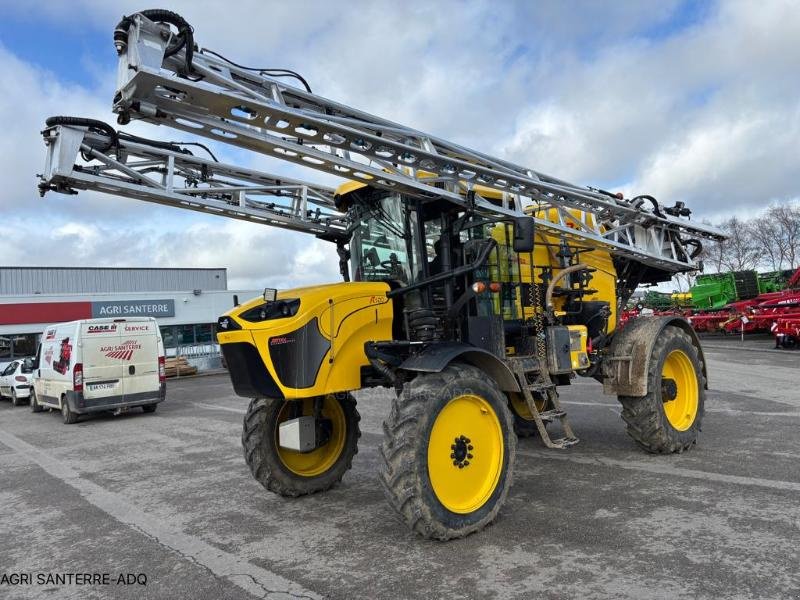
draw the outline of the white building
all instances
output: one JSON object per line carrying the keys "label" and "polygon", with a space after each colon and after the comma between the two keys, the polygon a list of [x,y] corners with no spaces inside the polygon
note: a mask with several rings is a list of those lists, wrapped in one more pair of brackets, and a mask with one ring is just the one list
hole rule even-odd
{"label": "white building", "polygon": [[47,324],[85,318],[97,317],[154,316],[159,323],[168,355],[184,355],[201,368],[215,366],[219,360],[219,349],[215,338],[217,318],[237,303],[261,295],[262,290],[228,290],[226,269],[165,269],[0,267],[0,362],[34,354],[42,331]]}

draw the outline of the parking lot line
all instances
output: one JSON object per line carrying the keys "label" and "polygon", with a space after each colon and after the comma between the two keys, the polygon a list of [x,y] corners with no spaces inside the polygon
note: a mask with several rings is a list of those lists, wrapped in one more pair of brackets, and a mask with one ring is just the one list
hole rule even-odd
{"label": "parking lot line", "polygon": [[767,479],[710,472],[693,469],[678,468],[667,463],[659,464],[634,460],[629,461],[606,458],[598,456],[577,456],[551,451],[518,450],[518,454],[539,459],[549,459],[566,461],[580,464],[596,466],[598,465],[615,468],[695,479],[740,485],[752,486],[780,490],[800,492],[800,482]]}
{"label": "parking lot line", "polygon": [[[793,417],[796,418],[800,417],[800,412],[794,411],[783,412],[767,411],[755,411],[716,407],[706,407],[705,412],[765,416]],[[617,408],[621,410],[621,405],[618,403],[611,403],[589,402],[560,400],[560,404],[584,406],[607,407]]]}
{"label": "parking lot line", "polygon": [[224,578],[248,593],[260,598],[321,598],[317,594],[288,579],[251,563],[212,545],[197,537],[186,533],[143,511],[123,497],[81,477],[79,473],[66,464],[10,433],[0,429],[0,442],[13,450],[24,460],[32,462],[54,477],[73,488],[89,503],[107,514],[117,521],[146,535],[162,546],[177,553],[182,557],[206,568],[216,576]]}
{"label": "parking lot line", "polygon": [[211,410],[219,410],[241,414],[245,414],[247,410],[237,408],[229,407],[197,402],[191,401],[190,404],[200,408]]}

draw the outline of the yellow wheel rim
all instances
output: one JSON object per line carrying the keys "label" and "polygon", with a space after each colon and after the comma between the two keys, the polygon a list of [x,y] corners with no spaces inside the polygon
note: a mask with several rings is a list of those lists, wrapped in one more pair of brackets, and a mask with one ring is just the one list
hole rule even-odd
{"label": "yellow wheel rim", "polygon": [[698,411],[699,395],[699,384],[693,364],[687,354],[681,350],[673,350],[665,359],[662,369],[662,395],[665,394],[664,386],[664,380],[672,380],[676,386],[673,390],[674,399],[669,400],[668,396],[663,398],[663,408],[668,421],[677,431],[686,431],[694,422]]}
{"label": "yellow wheel rim", "polygon": [[[511,393],[511,401],[512,407],[516,415],[525,420],[531,421],[535,420],[529,407],[522,394],[516,393]],[[534,398],[535,405],[540,413],[544,411],[545,403],[544,399]]]}
{"label": "yellow wheel rim", "polygon": [[502,428],[498,417],[491,405],[481,397],[471,394],[465,394],[451,399],[438,414],[431,430],[427,456],[429,478],[435,494],[444,507],[454,513],[467,514],[476,511],[489,500],[496,488],[502,472],[504,460],[504,442]]}
{"label": "yellow wheel rim", "polygon": [[344,447],[346,438],[346,421],[343,409],[337,399],[330,395],[325,397],[323,402],[322,417],[332,420],[332,430],[330,439],[326,444],[309,453],[302,453],[279,446],[278,430],[280,423],[295,417],[289,406],[296,403],[302,403],[302,411],[295,416],[308,416],[313,415],[314,399],[308,399],[285,402],[278,415],[275,427],[275,444],[279,458],[286,468],[296,475],[307,477],[313,477],[324,473],[334,465],[340,456]]}

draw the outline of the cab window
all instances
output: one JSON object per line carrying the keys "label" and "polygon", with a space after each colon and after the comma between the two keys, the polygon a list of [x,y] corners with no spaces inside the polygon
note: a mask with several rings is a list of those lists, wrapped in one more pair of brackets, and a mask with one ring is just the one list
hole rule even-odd
{"label": "cab window", "polygon": [[414,253],[410,252],[412,240],[406,237],[405,232],[410,212],[400,195],[392,194],[361,205],[359,209],[360,217],[354,230],[351,244],[353,279],[357,281],[383,281],[394,280],[404,285],[412,282],[415,277]]}

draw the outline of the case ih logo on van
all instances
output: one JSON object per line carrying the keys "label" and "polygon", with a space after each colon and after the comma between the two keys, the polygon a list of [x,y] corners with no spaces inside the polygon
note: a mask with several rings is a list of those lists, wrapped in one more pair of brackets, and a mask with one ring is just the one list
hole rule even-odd
{"label": "case ih logo on van", "polygon": [[141,344],[134,340],[129,340],[118,345],[110,346],[104,346],[100,347],[100,351],[103,352],[106,357],[124,360],[130,360],[135,350],[138,350],[142,348]]}
{"label": "case ih logo on van", "polygon": [[104,324],[102,325],[89,325],[87,332],[88,334],[97,333],[105,333],[116,332],[117,328],[117,324]]}

